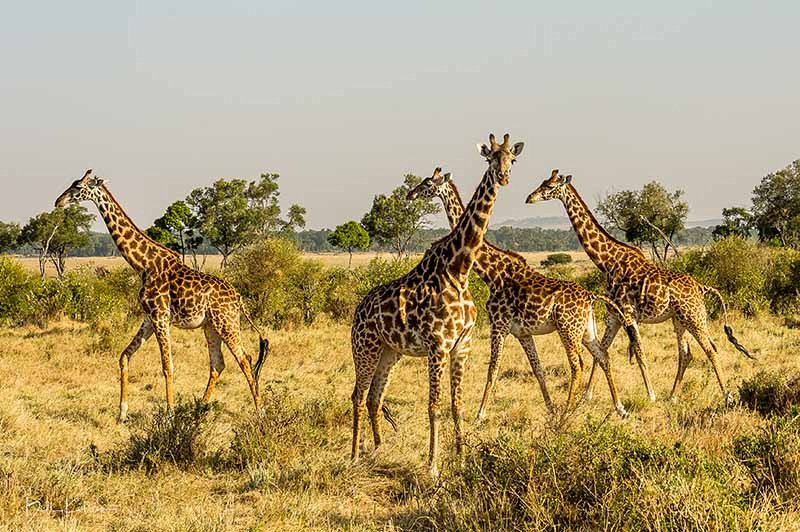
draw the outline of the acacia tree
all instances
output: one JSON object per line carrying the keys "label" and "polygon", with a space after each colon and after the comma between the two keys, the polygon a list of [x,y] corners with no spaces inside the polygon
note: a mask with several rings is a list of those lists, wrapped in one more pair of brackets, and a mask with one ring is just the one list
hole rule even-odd
{"label": "acacia tree", "polygon": [[145,231],[148,236],[181,254],[183,260],[185,263],[187,252],[191,254],[194,268],[198,270],[197,250],[203,242],[203,238],[200,234],[197,218],[193,214],[186,202],[179,200],[168,206],[164,215],[154,221],[153,225]]}
{"label": "acacia tree", "polygon": [[19,225],[20,224],[0,222],[0,255],[17,247],[21,229]]}
{"label": "acacia tree", "polygon": [[70,250],[84,246],[90,241],[90,229],[95,216],[87,211],[84,206],[73,204],[63,209],[55,209],[50,212],[41,213],[32,219],[21,229],[20,242],[29,244],[39,253],[39,268],[43,280],[45,276],[45,265],[48,258],[53,263],[59,279],[63,279],[65,268],[66,257]]}
{"label": "acacia tree", "polygon": [[652,181],[639,190],[627,190],[607,195],[598,205],[598,210],[610,225],[624,233],[627,240],[639,246],[645,243],[650,244],[654,254],[659,261],[665,260],[675,235],[684,228],[688,210],[688,204],[681,200],[683,193],[682,189],[670,192],[657,181]]}
{"label": "acacia tree", "polygon": [[292,205],[289,210],[289,218],[285,220],[280,218],[280,209],[278,205],[278,174],[265,173],[257,180],[248,182],[242,179],[219,179],[210,186],[196,189],[191,192],[186,201],[196,219],[200,231],[223,256],[222,265],[224,269],[231,254],[243,246],[256,240],[270,237],[279,232],[292,232],[297,227],[303,227],[305,223],[304,216],[306,210],[297,205]]}
{"label": "acacia tree", "polygon": [[783,169],[779,170],[764,177],[759,185],[754,188],[752,197],[753,205],[753,224],[757,230],[759,238],[762,242],[775,241],[781,245],[800,249],[800,160],[796,160]]}
{"label": "acacia tree", "polygon": [[422,178],[408,173],[404,178],[404,184],[392,191],[391,195],[387,196],[382,194],[375,196],[371,210],[363,216],[361,223],[368,233],[370,238],[377,243],[393,248],[399,258],[408,255],[409,247],[418,230],[429,226],[427,217],[439,212],[439,206],[430,198],[419,198],[412,200],[406,200],[407,193],[421,182]]}
{"label": "acacia tree", "polygon": [[738,236],[745,239],[750,237],[753,224],[753,216],[747,209],[740,207],[732,207],[722,209],[723,223],[714,227],[712,233],[712,237],[716,240],[724,239],[730,236]]}
{"label": "acacia tree", "polygon": [[370,244],[370,239],[369,235],[362,225],[355,221],[349,221],[344,224],[337,226],[333,232],[329,234],[327,240],[331,245],[348,251],[349,257],[348,268],[351,268],[353,250],[356,249],[364,250],[368,248]]}

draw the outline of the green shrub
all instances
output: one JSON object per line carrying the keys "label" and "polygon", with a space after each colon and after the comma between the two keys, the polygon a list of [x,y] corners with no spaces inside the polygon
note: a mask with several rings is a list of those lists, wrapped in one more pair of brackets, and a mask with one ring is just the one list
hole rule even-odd
{"label": "green shrub", "polygon": [[606,275],[602,272],[596,269],[592,269],[592,270],[576,278],[576,282],[577,282],[589,291],[599,293],[605,293],[606,289]]}
{"label": "green shrub", "polygon": [[[673,259],[669,265],[672,270],[692,275],[698,282],[717,288],[726,300],[729,308],[737,308],[748,316],[756,315],[769,306],[765,293],[765,276],[768,264],[769,254],[763,247],[737,236],[731,236],[713,243],[707,250],[691,250],[679,258]],[[718,298],[710,297],[705,301],[712,316],[716,315],[722,310]]]}
{"label": "green shrub", "polygon": [[567,264],[572,262],[572,257],[567,253],[556,253],[552,254],[549,254],[546,259],[541,261],[540,263],[542,267],[549,267],[551,266]]}
{"label": "green shrub", "polygon": [[765,278],[765,294],[769,301],[772,312],[783,315],[800,313],[800,253],[794,250],[782,248],[780,249],[770,249],[770,257]]}
{"label": "green shrub", "polygon": [[761,370],[751,378],[744,381],[739,387],[739,394],[740,402],[748,408],[755,411],[764,416],[773,415],[796,415],[800,398],[800,375],[791,380],[787,380],[782,374],[765,370]]}

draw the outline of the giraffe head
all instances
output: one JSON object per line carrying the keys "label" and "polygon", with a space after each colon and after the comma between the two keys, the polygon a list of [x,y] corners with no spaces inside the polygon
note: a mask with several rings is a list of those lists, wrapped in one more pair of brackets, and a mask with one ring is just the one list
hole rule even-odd
{"label": "giraffe head", "polygon": [[571,183],[572,177],[571,175],[564,176],[559,174],[559,169],[553,169],[550,178],[543,181],[542,184],[527,197],[526,203],[531,204],[546,200],[555,199],[564,200],[566,193],[566,186]]}
{"label": "giraffe head", "polygon": [[489,170],[493,172],[501,185],[507,185],[511,167],[514,163],[516,158],[521,154],[524,146],[523,142],[516,143],[512,146],[509,145],[509,134],[505,133],[502,145],[496,142],[494,134],[489,135],[490,145],[480,144],[477,145],[479,153],[486,159],[489,165]]}
{"label": "giraffe head", "polygon": [[421,183],[408,192],[406,199],[410,201],[420,198],[432,198],[446,194],[448,185],[451,180],[451,173],[441,174],[442,169],[438,166],[434,171],[432,176],[424,179]]}
{"label": "giraffe head", "polygon": [[55,207],[62,208],[71,203],[78,203],[84,201],[95,201],[99,199],[101,194],[100,187],[105,181],[100,178],[92,178],[92,169],[88,169],[82,178],[75,181],[59,196],[55,203]]}

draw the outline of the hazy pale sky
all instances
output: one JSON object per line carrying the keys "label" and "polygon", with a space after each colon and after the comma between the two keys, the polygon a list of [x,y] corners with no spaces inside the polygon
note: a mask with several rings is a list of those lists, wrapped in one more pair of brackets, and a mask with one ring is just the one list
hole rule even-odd
{"label": "hazy pale sky", "polygon": [[76,2],[3,2],[0,11],[0,178],[6,187],[0,198],[0,220],[24,222],[35,213],[51,209],[55,198],[88,167],[109,180],[110,188],[139,225],[147,228],[169,203],[220,177],[254,178],[262,171],[279,172],[283,207],[295,202],[307,207],[309,228],[331,227],[364,214],[375,194],[392,190],[407,172],[428,176],[437,164],[451,172],[467,197],[486,168],[473,146],[492,132],[526,142],[525,150],[497,202],[494,220],[563,214],[560,204],[524,205],[525,197],[555,166],[574,175],[574,183],[591,205],[606,191],[640,187],[652,178],[685,190],[691,219],[718,217],[723,206],[749,206],[750,193],[762,176],[800,157],[800,1],[544,2],[326,2],[202,1]]}

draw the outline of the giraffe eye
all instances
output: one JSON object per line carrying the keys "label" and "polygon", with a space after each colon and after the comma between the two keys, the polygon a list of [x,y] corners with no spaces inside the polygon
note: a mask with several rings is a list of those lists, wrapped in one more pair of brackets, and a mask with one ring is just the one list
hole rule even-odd
{"label": "giraffe eye", "polygon": [[512,159],[511,162],[512,165],[515,164],[516,160],[514,159]]}

